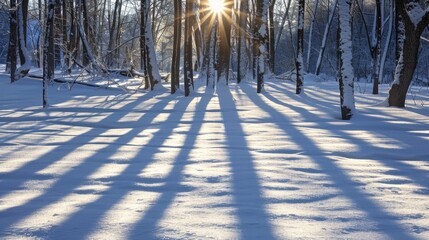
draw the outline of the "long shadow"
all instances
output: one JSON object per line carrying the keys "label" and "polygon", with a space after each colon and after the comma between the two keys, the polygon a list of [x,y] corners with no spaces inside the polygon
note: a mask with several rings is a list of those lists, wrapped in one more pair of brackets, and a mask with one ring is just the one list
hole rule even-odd
{"label": "long shadow", "polygon": [[165,188],[169,191],[163,191],[157,201],[145,211],[144,217],[135,224],[131,230],[130,235],[130,239],[138,239],[143,237],[145,239],[160,239],[156,235],[156,230],[166,211],[173,201],[179,191],[184,187],[179,184],[182,182],[183,175],[183,171],[186,165],[198,135],[204,122],[207,107],[212,97],[212,94],[203,94],[199,102],[197,103],[193,119],[191,123],[191,127],[188,133],[181,149],[177,156],[172,169],[164,180],[165,182]]}
{"label": "long shadow", "polygon": [[[304,108],[297,107],[290,104],[279,101],[277,98],[273,97],[270,93],[267,92],[263,94],[267,99],[274,103],[291,109],[302,114],[307,119],[316,119],[321,124],[320,128],[329,129],[329,131],[340,136],[347,135],[347,139],[357,146],[363,147],[365,149],[378,149],[368,142],[356,137],[352,134],[346,134],[343,130],[361,130],[354,124],[339,126],[334,126],[328,122],[315,114],[309,112]],[[411,180],[417,184],[425,188],[424,192],[429,191],[429,179],[428,172],[401,161],[390,161],[386,159],[383,161],[377,160],[388,167],[396,169],[395,171],[389,171],[393,174],[399,176],[403,176]],[[409,144],[403,140],[406,139],[413,143],[412,147],[417,152],[422,152],[421,149],[425,149],[429,141],[419,138],[414,134],[410,134],[406,132],[397,135],[393,134],[387,134],[391,131],[383,131],[383,134],[378,128],[376,133],[377,133],[404,144]],[[393,123],[388,122],[384,119],[379,119],[372,116],[365,116],[365,120],[371,120],[368,122],[382,122],[384,127],[390,130],[399,127]],[[394,156],[399,156],[403,149],[389,149],[389,155]],[[396,119],[409,120],[402,116],[392,116],[392,119],[398,118]],[[291,98],[298,98],[295,94],[291,96]],[[353,156],[344,156],[348,158]],[[424,127],[420,129],[426,129]],[[379,149],[383,151],[385,149]]]}
{"label": "long shadow", "polygon": [[[219,97],[219,103],[222,110],[222,116],[225,128],[226,142],[226,146],[228,146],[229,156],[232,169],[232,176],[233,196],[237,207],[236,212],[239,222],[238,227],[241,231],[240,239],[275,239],[273,231],[263,198],[259,181],[254,164],[254,159],[249,152],[243,129],[241,126],[241,120],[237,112],[237,109],[232,96],[228,89],[221,89]],[[232,109],[227,111],[224,109]]]}
{"label": "long shadow", "polygon": [[[54,163],[60,158],[72,152],[85,143],[87,143],[100,135],[108,129],[94,128],[82,135],[76,136],[67,142],[71,144],[63,144],[59,146],[35,160],[30,162],[27,164],[10,172],[1,174],[0,176],[4,179],[9,178],[13,178],[14,182],[13,183],[14,186],[20,186],[29,179],[36,179],[41,176],[38,172]],[[119,121],[127,112],[115,112],[110,115],[99,122],[101,125]],[[148,94],[137,100],[124,105],[123,108],[132,109],[150,98],[155,96],[151,93]],[[10,192],[6,190],[11,183],[7,181],[0,181],[0,192],[1,190],[0,198],[1,198]],[[57,111],[53,108],[47,110],[48,112],[53,111]],[[14,178],[17,176],[27,176],[24,178]],[[167,105],[166,101],[160,103],[163,105]],[[76,147],[69,147],[74,145]],[[14,191],[12,188],[10,191]],[[61,155],[58,154],[59,151]]]}
{"label": "long shadow", "polygon": [[[0,217],[0,232],[4,232],[10,227],[41,209],[60,200],[69,194],[73,193],[78,187],[84,185],[89,179],[88,177],[103,165],[116,151],[123,143],[128,143],[131,139],[139,134],[143,129],[135,129],[127,134],[119,137],[116,141],[119,144],[109,144],[105,147],[98,150],[96,154],[90,157],[76,166],[71,170],[60,176],[42,176],[36,173],[54,163],[62,157],[75,151],[80,147],[104,133],[108,129],[102,129],[96,128],[91,130],[83,135],[77,136],[64,144],[56,148],[34,161],[15,171],[7,174],[11,176],[25,176],[24,178],[14,179],[16,178],[7,179],[1,183],[1,185],[14,184],[19,187],[26,181],[33,179],[52,179],[59,178],[54,184],[41,195],[29,201],[22,205],[10,208],[4,211],[0,212],[0,216],[7,216],[10,218]],[[152,112],[144,115],[140,121],[149,125],[151,121],[157,117],[159,113]],[[103,120],[99,123],[108,122],[115,122],[122,118],[125,114],[113,114]],[[124,107],[132,109],[151,96],[145,96],[137,101],[131,102]],[[161,108],[165,107],[171,99],[168,98],[163,101],[157,102],[154,106]],[[25,209],[25,214],[21,213],[21,209]],[[3,196],[7,194],[7,191],[3,191]],[[15,216],[12,221],[10,216]],[[11,192],[16,189],[10,189]]]}
{"label": "long shadow", "polygon": [[[382,207],[372,200],[363,192],[358,188],[356,183],[351,179],[333,161],[325,156],[326,154],[309,138],[299,130],[292,125],[288,125],[287,129],[280,125],[276,126],[291,138],[294,142],[305,150],[310,150],[314,155],[314,157],[309,156],[331,179],[335,184],[336,187],[341,191],[342,195],[348,198],[353,204],[367,215],[370,220],[376,223],[377,231],[381,232],[393,239],[415,239],[397,222],[395,217],[384,211]],[[257,106],[262,110],[268,113],[271,117],[272,122],[276,123],[277,122],[290,121],[290,119],[277,111],[260,98],[256,96],[250,99]],[[254,95],[253,90],[243,84],[242,89],[250,96]]]}
{"label": "long shadow", "polygon": [[[135,190],[146,190],[153,191],[157,189],[146,189],[137,185],[143,181],[139,175],[153,160],[154,155],[159,151],[157,148],[148,148],[143,145],[139,153],[131,161],[125,169],[120,175],[106,179],[109,183],[109,189],[101,193],[103,195],[96,200],[80,208],[78,212],[74,213],[64,222],[60,226],[56,227],[52,235],[54,237],[60,237],[66,230],[84,222],[84,227],[80,228],[78,232],[74,234],[74,238],[79,239],[87,238],[91,233],[95,231],[103,216],[108,210],[112,208],[126,196],[128,192]],[[146,146],[156,146],[161,147],[165,141],[171,134],[174,129],[179,124],[187,106],[191,103],[191,98],[182,98],[175,107],[178,111],[170,114],[166,122],[172,125],[167,128],[160,128],[149,141]],[[127,142],[139,134],[143,130],[139,129],[133,133],[129,133],[118,143]],[[153,113],[152,119],[156,118],[157,113]],[[109,150],[113,147],[110,145]]]}
{"label": "long shadow", "polygon": [[[365,149],[380,149],[380,151],[385,151],[385,149],[379,148],[372,145],[368,142],[356,137],[352,134],[346,134],[343,130],[361,130],[353,124],[345,126],[334,126],[328,123],[322,123],[322,121],[326,121],[316,115],[309,112],[304,108],[300,108],[280,101],[268,93],[264,93],[265,97],[272,102],[289,108],[295,111],[301,112],[305,117],[305,119],[316,119],[320,124],[324,124],[319,128],[329,129],[330,132],[340,136],[347,135],[347,139],[352,143]],[[388,160],[387,159],[383,161],[379,160],[383,165],[397,169],[391,172],[399,176],[404,176],[413,181],[417,184],[425,188],[429,192],[429,179],[428,172],[406,163],[400,161]],[[387,134],[390,131],[383,131],[383,133],[378,131],[375,133],[388,137],[393,140],[407,144],[403,139],[407,139],[414,144],[413,148],[417,150],[422,149],[429,144],[429,141],[417,138],[417,137],[411,134],[401,133],[401,135]],[[365,119],[370,120],[370,122],[375,122],[380,121],[386,129],[395,129],[396,125],[373,117],[366,116]],[[403,149],[389,149],[389,155],[395,156],[399,156]],[[343,157],[353,157],[352,155]],[[408,136],[404,137],[404,134]],[[361,152],[359,155],[363,155]]]}

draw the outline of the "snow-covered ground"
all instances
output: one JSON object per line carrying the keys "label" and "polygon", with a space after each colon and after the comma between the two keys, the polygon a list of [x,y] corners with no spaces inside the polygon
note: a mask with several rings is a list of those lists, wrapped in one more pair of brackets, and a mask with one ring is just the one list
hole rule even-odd
{"label": "snow-covered ground", "polygon": [[130,94],[118,89],[106,89],[75,85],[70,92],[65,84],[55,84],[49,88],[50,109],[41,109],[41,80],[23,79],[12,85],[3,73],[0,78],[0,239],[310,239],[429,239],[429,89],[413,87],[406,109],[388,108],[377,105],[386,97],[387,86],[382,86],[383,95],[375,96],[364,90],[372,88],[370,84],[360,83],[356,86],[357,113],[351,121],[340,121],[338,87],[334,81],[320,81],[307,75],[304,95],[295,96],[293,82],[272,80],[265,84],[265,93],[258,96],[252,83],[219,87],[216,93],[199,88],[188,99],[180,94],[171,96],[167,89],[151,92]]}

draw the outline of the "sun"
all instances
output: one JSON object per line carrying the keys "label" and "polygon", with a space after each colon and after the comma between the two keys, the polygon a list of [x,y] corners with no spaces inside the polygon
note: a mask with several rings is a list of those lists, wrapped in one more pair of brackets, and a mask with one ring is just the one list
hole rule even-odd
{"label": "sun", "polygon": [[213,13],[219,14],[220,13],[224,12],[225,6],[224,0],[209,0],[209,7]]}

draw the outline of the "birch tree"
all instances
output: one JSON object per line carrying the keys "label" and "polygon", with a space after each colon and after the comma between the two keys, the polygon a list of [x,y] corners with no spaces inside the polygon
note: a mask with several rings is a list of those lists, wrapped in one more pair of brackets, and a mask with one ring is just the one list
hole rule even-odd
{"label": "birch tree", "polygon": [[265,70],[267,69],[268,56],[269,52],[268,45],[268,28],[267,21],[269,4],[269,0],[256,0],[256,9],[255,30],[254,34],[255,38],[255,45],[257,50],[256,63],[257,88],[257,93],[261,93],[263,91]]}
{"label": "birch tree", "polygon": [[352,48],[351,25],[351,4],[350,0],[345,1],[341,0],[338,3],[338,13],[339,41],[339,47],[338,51],[339,57],[339,67],[340,65],[339,74],[340,96],[341,111],[341,115],[343,120],[349,120],[353,115],[355,110],[354,95],[354,76],[352,62]]}

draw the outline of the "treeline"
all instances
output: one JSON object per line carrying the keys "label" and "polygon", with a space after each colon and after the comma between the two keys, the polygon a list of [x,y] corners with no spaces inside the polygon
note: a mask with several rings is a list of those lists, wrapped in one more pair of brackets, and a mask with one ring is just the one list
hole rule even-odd
{"label": "treeline", "polygon": [[[161,81],[161,71],[170,72],[171,92],[176,92],[182,78],[185,95],[189,95],[193,86],[194,72],[198,71],[201,78],[210,86],[251,78],[257,82],[257,92],[263,92],[264,79],[272,73],[295,72],[296,94],[304,90],[303,74],[308,73],[337,75],[340,84],[343,119],[349,119],[353,115],[354,107],[353,92],[354,80],[363,78],[373,83],[373,93],[378,94],[378,83],[393,81],[388,101],[390,106],[404,107],[406,94],[412,79],[428,79],[427,65],[429,58],[428,48],[419,45],[429,42],[426,29],[429,22],[429,10],[427,1],[407,0],[226,0],[143,0],[139,1],[113,0],[45,0],[48,2],[23,0],[2,0],[1,8],[9,13],[9,40],[7,46],[7,66],[12,82],[27,74],[31,66],[36,66],[44,69],[44,79],[48,82],[53,79],[55,69],[67,72],[77,69],[93,74],[108,74],[112,72],[120,72],[132,76],[143,76],[144,88],[154,90]],[[218,1],[222,1],[223,8],[216,10],[213,6]]]}

